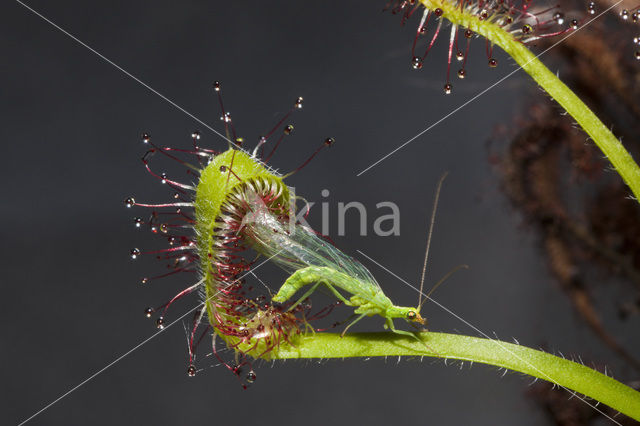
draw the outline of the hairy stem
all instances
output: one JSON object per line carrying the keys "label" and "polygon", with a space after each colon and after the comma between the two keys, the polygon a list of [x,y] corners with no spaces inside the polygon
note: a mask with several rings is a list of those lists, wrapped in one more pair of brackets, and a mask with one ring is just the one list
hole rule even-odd
{"label": "hairy stem", "polygon": [[349,333],[342,337],[338,334],[330,333],[318,333],[300,338],[293,347],[284,345],[270,354],[272,359],[329,358],[399,356],[425,356],[474,362],[502,367],[542,379],[595,399],[636,420],[640,420],[640,393],[625,385],[607,376],[585,366],[544,352],[502,341],[445,333],[424,332],[416,334],[424,342],[387,332],[376,333]]}
{"label": "hairy stem", "polygon": [[488,20],[479,20],[477,16],[464,11],[454,5],[458,3],[439,0],[421,0],[422,4],[429,10],[441,9],[443,13],[442,17],[457,25],[467,28],[481,35],[491,42],[499,46],[508,54],[554,99],[568,112],[592,139],[605,155],[632,191],[636,199],[640,202],[640,169],[631,156],[618,139],[581,100],[524,45],[510,33],[497,24]]}

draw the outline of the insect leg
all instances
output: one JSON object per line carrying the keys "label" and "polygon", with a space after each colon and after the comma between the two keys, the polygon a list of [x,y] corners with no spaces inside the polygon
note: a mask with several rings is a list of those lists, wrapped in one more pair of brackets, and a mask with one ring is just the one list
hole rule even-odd
{"label": "insect leg", "polygon": [[389,328],[393,333],[401,335],[410,337],[417,340],[419,342],[429,351],[435,354],[439,357],[441,357],[441,355],[426,344],[423,340],[418,337],[416,333],[396,329],[393,322],[392,318],[388,318],[386,323]]}
{"label": "insect leg", "polygon": [[303,320],[305,327],[305,333],[306,335],[307,331],[311,331],[311,334],[315,336],[316,332],[316,331],[307,320],[305,315],[303,311]]}
{"label": "insect leg", "polygon": [[408,336],[422,342],[422,340],[416,336],[416,334],[407,331],[401,330],[396,329],[394,325],[393,320],[389,318],[387,318],[386,322],[389,329],[394,333],[405,336]]}
{"label": "insect leg", "polygon": [[289,311],[293,309],[304,300],[310,296],[322,282],[318,282],[314,285],[297,300],[288,310]]}
{"label": "insect leg", "polygon": [[357,322],[364,318],[366,315],[367,317],[367,313],[364,313],[360,315],[345,328],[341,334],[341,337],[344,337],[345,334],[349,328]]}
{"label": "insect leg", "polygon": [[322,281],[333,294],[346,305],[349,306],[353,306],[353,304],[349,301],[340,293],[337,290],[332,284],[325,280]]}
{"label": "insect leg", "polygon": [[295,304],[291,306],[288,310],[290,310],[294,308],[305,299],[311,295],[316,289],[320,284],[324,284],[333,294],[347,306],[352,306],[352,303],[347,300],[340,292],[338,292],[336,288],[326,280],[323,280],[318,282],[299,299]]}

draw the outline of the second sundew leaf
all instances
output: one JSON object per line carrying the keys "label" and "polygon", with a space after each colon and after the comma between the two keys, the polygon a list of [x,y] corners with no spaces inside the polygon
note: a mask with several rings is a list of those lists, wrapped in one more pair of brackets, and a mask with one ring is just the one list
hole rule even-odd
{"label": "second sundew leaf", "polygon": [[[526,43],[541,38],[560,35],[579,30],[591,22],[582,23],[577,19],[565,20],[563,15],[553,8],[542,12],[542,16],[534,15],[531,3],[523,0],[518,7],[514,0],[491,0],[487,1],[475,0],[433,0],[405,1],[395,1],[392,11],[403,15],[403,22],[424,7],[422,17],[416,33],[415,50],[418,39],[427,33],[426,28],[430,20],[437,20],[435,32],[424,55],[420,57],[414,55],[412,59],[413,67],[419,69],[423,67],[423,61],[441,31],[443,22],[451,23],[448,54],[447,81],[444,87],[445,93],[452,93],[453,87],[449,77],[455,46],[457,58],[462,60],[463,68],[457,73],[460,78],[466,77],[467,73],[464,68],[469,50],[468,45],[475,34],[486,38],[489,66],[494,67],[498,64],[490,54],[494,44],[500,47],[556,101],[571,115],[602,151],[631,190],[636,200],[640,201],[640,168],[619,140],[582,100],[577,96],[527,48]],[[459,31],[463,31],[467,41],[466,54],[458,46]],[[551,25],[562,23],[569,26],[555,29]]]}

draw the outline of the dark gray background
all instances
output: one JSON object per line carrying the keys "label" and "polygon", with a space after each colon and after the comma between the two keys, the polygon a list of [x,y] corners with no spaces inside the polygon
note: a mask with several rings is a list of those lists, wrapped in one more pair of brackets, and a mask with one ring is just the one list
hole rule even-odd
{"label": "dark gray background", "polygon": [[[453,276],[434,297],[486,333],[534,347],[541,345],[602,363],[615,372],[620,360],[602,347],[576,317],[570,305],[549,276],[534,237],[520,226],[522,220],[510,209],[487,162],[485,143],[497,125],[508,125],[536,89],[520,72],[359,178],[355,174],[513,69],[500,51],[498,69],[487,68],[483,40],[474,43],[466,81],[453,81],[455,94],[444,96],[447,33],[440,39],[419,73],[411,69],[409,49],[416,19],[403,29],[396,16],[380,13],[385,1],[155,2],[127,1],[93,2],[32,0],[28,4],[204,121],[221,130],[212,80],[223,82],[225,101],[241,134],[252,143],[301,95],[305,98],[304,110],[294,116],[295,132],[271,163],[285,171],[294,168],[329,135],[338,142],[288,181],[302,195],[319,202],[322,188],[331,190],[331,236],[345,252],[355,255],[358,248],[411,282],[418,282],[428,218],[436,180],[445,171],[451,172],[443,190],[430,262],[430,283],[461,262],[472,267]],[[163,246],[147,231],[133,229],[132,216],[142,213],[124,209],[122,201],[128,194],[145,201],[165,201],[170,193],[143,170],[139,159],[144,151],[138,135],[149,131],[158,144],[186,147],[193,129],[201,129],[204,145],[223,150],[226,142],[14,1],[1,5],[2,102],[2,203],[0,228],[2,269],[0,387],[3,424],[16,424],[155,332],[154,325],[141,314],[146,306],[160,304],[190,282],[174,278],[141,287],[139,277],[161,272],[163,266],[148,257],[132,263],[127,254],[134,245],[146,249]],[[258,366],[256,384],[246,392],[223,368],[208,368],[193,378],[186,377],[187,351],[183,327],[172,327],[31,421],[32,425],[193,424],[542,424],[547,420],[526,395],[531,379],[481,366],[459,368],[432,361],[361,360],[278,363]],[[344,237],[336,237],[336,202],[362,201],[375,218],[375,203],[387,200],[397,203],[401,209],[401,237],[361,237],[353,226]],[[416,293],[362,258],[396,304],[416,304]],[[429,302],[424,309],[432,330],[478,335],[473,330]],[[628,346],[637,322],[617,323],[608,295],[599,307],[615,337]],[[194,298],[177,303],[167,319],[176,318],[198,302]],[[380,317],[361,322],[359,330],[382,330]],[[276,287],[283,275],[266,273],[261,277]],[[316,208],[311,223],[320,225],[320,212]]]}

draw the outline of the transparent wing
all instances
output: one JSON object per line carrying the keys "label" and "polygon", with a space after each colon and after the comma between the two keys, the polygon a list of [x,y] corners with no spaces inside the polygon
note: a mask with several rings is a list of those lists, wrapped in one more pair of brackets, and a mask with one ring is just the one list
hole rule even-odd
{"label": "transparent wing", "polygon": [[345,254],[319,236],[312,230],[299,224],[283,224],[271,212],[256,193],[255,197],[248,195],[248,201],[253,211],[246,214],[243,220],[242,232],[249,236],[248,240],[252,243],[257,251],[269,258],[288,272],[292,273],[299,269],[309,266],[327,267],[343,273],[357,280],[361,290],[359,296],[365,297],[369,294],[381,291],[379,285],[367,268],[355,259]]}

